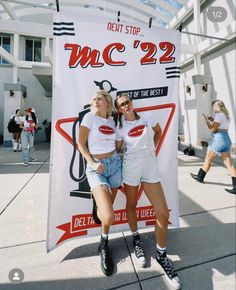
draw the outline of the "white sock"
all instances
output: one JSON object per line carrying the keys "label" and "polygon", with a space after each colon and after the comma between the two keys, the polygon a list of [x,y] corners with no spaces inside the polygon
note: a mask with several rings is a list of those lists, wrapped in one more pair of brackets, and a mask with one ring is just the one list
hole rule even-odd
{"label": "white sock", "polygon": [[140,235],[139,234],[138,230],[137,229],[135,232],[132,232],[132,236]]}
{"label": "white sock", "polygon": [[108,234],[105,234],[101,233],[103,234],[101,235],[103,239],[108,239]]}
{"label": "white sock", "polygon": [[166,247],[163,248],[161,247],[157,244],[156,245],[157,249],[162,255],[165,251],[166,253]]}

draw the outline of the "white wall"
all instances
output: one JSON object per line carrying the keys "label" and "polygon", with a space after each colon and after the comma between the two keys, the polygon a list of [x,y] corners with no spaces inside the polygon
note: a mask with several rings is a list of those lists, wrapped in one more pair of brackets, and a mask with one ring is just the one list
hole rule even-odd
{"label": "white wall", "polygon": [[[229,43],[229,44],[222,42],[221,46],[214,52],[209,54],[208,56],[202,57],[201,74],[212,76],[213,80],[212,92],[210,98],[211,101],[215,99],[220,99],[224,101],[230,113],[232,121],[229,131],[233,143],[235,143],[235,111],[235,70],[236,56],[235,43]],[[180,86],[180,103],[179,126],[179,134],[184,135],[187,140],[190,134],[190,139],[196,139],[196,131],[187,129],[186,122],[188,122],[188,118],[194,119],[197,123],[196,114],[196,108],[194,100],[189,108],[188,112],[186,115],[185,106],[185,102],[188,97],[186,94],[184,84],[186,80],[193,75],[196,74],[193,68],[193,63],[181,71]],[[210,5],[215,6],[221,6],[225,7],[228,13],[226,20],[220,23],[213,23],[207,19],[206,13],[208,8],[204,9],[201,14],[201,33],[211,35],[215,35],[215,33],[229,24],[235,19],[235,1],[227,0],[229,1],[224,1],[216,0]],[[190,41],[193,45],[194,41],[193,36],[183,35],[182,40],[183,42]],[[187,31],[194,31],[193,22],[191,22],[183,29]],[[181,60],[185,59],[188,55],[181,55]],[[203,113],[207,108],[202,107]],[[200,38],[201,42],[205,38]]]}
{"label": "white wall", "polygon": [[[34,107],[36,111],[36,114],[39,120],[39,124],[42,128],[36,136],[35,141],[41,141],[46,140],[44,131],[44,127],[41,122],[45,119],[51,120],[51,108],[52,98],[45,97],[45,92],[43,88],[39,82],[32,74],[32,69],[19,69],[18,75],[21,84],[27,87],[27,97],[25,100],[26,107]],[[0,134],[3,134],[3,116],[4,94],[4,83],[12,83],[12,68],[0,67]]]}
{"label": "white wall", "polygon": [[0,66],[0,135],[3,135],[4,113],[4,83],[7,83],[12,82],[12,68]]}

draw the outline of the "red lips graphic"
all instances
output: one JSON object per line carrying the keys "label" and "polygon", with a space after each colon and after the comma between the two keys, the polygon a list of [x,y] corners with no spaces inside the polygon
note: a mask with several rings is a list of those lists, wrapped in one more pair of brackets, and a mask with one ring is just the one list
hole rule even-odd
{"label": "red lips graphic", "polygon": [[110,135],[115,133],[115,130],[112,128],[108,126],[104,125],[103,125],[99,127],[99,131],[104,134],[106,135]]}
{"label": "red lips graphic", "polygon": [[145,127],[145,125],[140,125],[138,126],[137,126],[131,129],[128,134],[130,137],[138,137],[138,136],[142,135],[143,131]]}

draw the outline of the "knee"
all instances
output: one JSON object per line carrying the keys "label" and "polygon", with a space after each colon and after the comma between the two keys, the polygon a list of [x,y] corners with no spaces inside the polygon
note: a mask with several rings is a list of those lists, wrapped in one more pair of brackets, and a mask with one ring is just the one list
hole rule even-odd
{"label": "knee", "polygon": [[111,212],[105,213],[102,218],[102,224],[106,226],[110,226],[114,221],[114,213],[112,210]]}
{"label": "knee", "polygon": [[136,210],[137,205],[137,201],[136,200],[132,201],[127,200],[126,207],[127,210]]}
{"label": "knee", "polygon": [[169,215],[169,211],[170,210],[167,209],[163,210],[156,212],[156,216],[157,222],[164,225],[168,225]]}

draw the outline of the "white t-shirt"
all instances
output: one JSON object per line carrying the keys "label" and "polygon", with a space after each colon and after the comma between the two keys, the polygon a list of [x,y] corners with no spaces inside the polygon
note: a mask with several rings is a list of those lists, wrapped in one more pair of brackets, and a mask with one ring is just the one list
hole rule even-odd
{"label": "white t-shirt", "polygon": [[[24,124],[24,130],[26,131],[30,131],[34,132],[36,130],[35,127],[31,127],[31,124],[35,122],[33,120],[29,115],[28,120],[26,120],[26,116],[22,117],[21,118],[21,122],[25,123]],[[38,124],[38,120],[37,118],[37,122]]]}
{"label": "white t-shirt", "polygon": [[83,118],[81,125],[87,127],[90,131],[88,137],[88,148],[90,153],[93,154],[101,154],[111,152],[115,150],[115,142],[116,138],[115,123],[112,117],[110,117],[107,119],[99,116],[90,112],[88,112]]}
{"label": "white t-shirt", "polygon": [[215,113],[214,120],[214,122],[220,123],[219,128],[220,129],[226,129],[226,131],[229,127],[230,122],[230,118],[227,119],[227,118],[224,113]]}
{"label": "white t-shirt", "polygon": [[148,149],[148,148],[152,150],[154,149],[154,142],[153,138],[154,136],[154,132],[152,128],[155,127],[156,123],[152,120],[148,119],[143,119],[145,118],[143,115],[139,114],[140,115],[140,119],[132,121],[128,121],[124,119],[122,121],[122,125],[123,125],[120,129],[118,124],[117,129],[117,138],[118,142],[123,140],[126,153],[130,153],[139,151],[140,150]]}
{"label": "white t-shirt", "polygon": [[14,114],[9,118],[11,119],[15,118],[14,119],[17,125],[18,124],[19,125],[22,120],[22,117],[21,116],[17,116]]}

